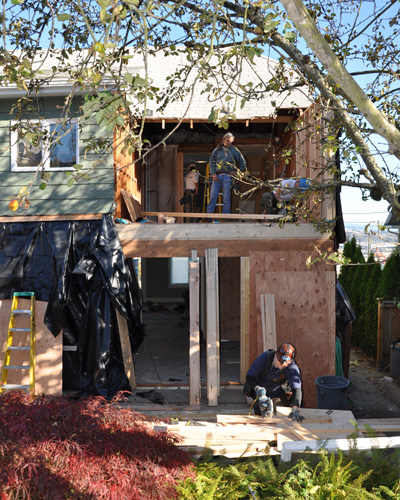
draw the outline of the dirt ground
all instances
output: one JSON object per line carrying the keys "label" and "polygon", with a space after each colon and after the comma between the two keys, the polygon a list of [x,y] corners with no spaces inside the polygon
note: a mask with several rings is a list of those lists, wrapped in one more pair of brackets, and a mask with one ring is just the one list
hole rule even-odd
{"label": "dirt ground", "polygon": [[376,368],[374,359],[367,356],[360,350],[353,348],[351,352],[349,376],[350,384],[348,394],[348,407],[357,419],[362,418],[400,418],[400,379],[394,380],[390,377],[389,372],[381,372]]}

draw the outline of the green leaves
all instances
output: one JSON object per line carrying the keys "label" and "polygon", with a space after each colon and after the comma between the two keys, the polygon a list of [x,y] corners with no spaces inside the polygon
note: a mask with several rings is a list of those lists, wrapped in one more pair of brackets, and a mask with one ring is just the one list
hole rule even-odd
{"label": "green leaves", "polygon": [[57,16],[57,20],[60,22],[66,21],[70,20],[71,16],[70,15],[65,13],[66,14],[58,14]]}
{"label": "green leaves", "polygon": [[274,30],[279,26],[280,22],[281,21],[276,21],[274,20],[277,16],[278,15],[271,12],[269,12],[266,16],[263,25],[263,30],[264,32],[268,32]]}

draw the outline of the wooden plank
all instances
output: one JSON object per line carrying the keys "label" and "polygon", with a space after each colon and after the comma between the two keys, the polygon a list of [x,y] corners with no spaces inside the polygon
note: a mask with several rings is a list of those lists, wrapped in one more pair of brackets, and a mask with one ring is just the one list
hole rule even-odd
{"label": "wooden plank", "polygon": [[275,296],[272,294],[264,294],[260,296],[261,311],[262,323],[263,345],[263,350],[265,351],[269,349],[277,349],[276,330],[275,307]]}
{"label": "wooden plank", "polygon": [[142,217],[141,207],[140,203],[136,200],[134,198],[132,194],[125,190],[121,188],[121,193],[123,197],[125,203],[132,220],[134,222],[140,217]]}
{"label": "wooden plank", "polygon": [[228,219],[249,220],[270,221],[282,219],[282,215],[266,214],[231,214],[209,213],[171,212],[163,211],[164,212],[143,211],[141,216],[152,216],[157,217],[162,216],[163,218],[168,217],[175,217],[196,218],[219,219]]}
{"label": "wooden plank", "polygon": [[250,307],[249,296],[249,257],[240,257],[240,286],[241,290],[240,305],[240,382],[245,383],[247,372],[249,368],[249,312]]}
{"label": "wooden plank", "polygon": [[[330,410],[311,408],[301,408],[301,412],[305,419],[302,424],[305,424],[310,421],[315,421],[319,419],[323,420],[327,418],[331,419],[332,423],[336,426],[346,427],[350,423],[356,420],[353,414],[350,410]],[[276,416],[281,417],[288,416],[292,410],[290,407],[277,406],[276,411]]]}
{"label": "wooden plank", "polygon": [[116,310],[117,321],[123,359],[124,364],[125,372],[130,384],[132,391],[137,389],[132,353],[127,320]]}
{"label": "wooden plank", "polygon": [[218,310],[218,253],[217,249],[209,249],[206,253],[205,263],[206,271],[206,309],[207,313],[206,320],[207,366],[207,394],[209,406],[218,406],[218,401],[219,386],[218,382],[219,360],[218,343],[219,339]]}
{"label": "wooden plank", "polygon": [[286,431],[280,432],[277,436],[277,445],[276,447],[278,451],[282,451],[283,443],[297,441],[297,437],[292,433],[288,430]]}
{"label": "wooden plank", "polygon": [[319,437],[300,423],[296,422],[293,422],[286,424],[286,428],[299,439],[302,440],[317,440],[320,438]]}
{"label": "wooden plank", "polygon": [[217,423],[223,424],[236,425],[242,424],[253,425],[262,425],[260,426],[279,424],[283,422],[283,418],[262,418],[261,416],[245,415],[238,415],[216,414]]}
{"label": "wooden plank", "polygon": [[[292,453],[297,452],[303,452],[307,450],[316,451],[322,449],[328,451],[335,451],[339,449],[344,451],[353,449],[353,443],[346,439],[330,439],[322,443],[315,441],[306,441],[284,442],[282,446],[281,459],[282,462],[290,461]],[[357,450],[369,450],[373,448],[383,449],[386,448],[400,448],[400,436],[394,437],[357,438],[356,443]]]}
{"label": "wooden plank", "polygon": [[[259,416],[231,415],[217,414],[217,422],[220,423],[232,425],[239,424],[269,425],[287,423],[287,418],[286,416],[267,418],[263,418]],[[307,424],[321,424],[332,423],[332,418],[326,417],[311,419],[313,418],[307,418]]]}
{"label": "wooden plank", "polygon": [[192,259],[189,263],[189,308],[190,320],[189,359],[189,402],[190,406],[196,406],[200,405],[201,395],[200,362],[200,334],[199,311],[200,298],[199,294],[200,290],[199,284],[200,276],[200,267],[196,257],[192,254]]}

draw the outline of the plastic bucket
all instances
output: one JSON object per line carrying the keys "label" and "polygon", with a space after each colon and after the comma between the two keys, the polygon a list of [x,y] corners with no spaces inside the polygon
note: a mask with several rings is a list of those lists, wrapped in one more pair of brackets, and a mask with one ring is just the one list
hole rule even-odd
{"label": "plastic bucket", "polygon": [[392,342],[390,352],[390,363],[389,372],[390,376],[394,379],[398,379],[400,376],[400,345],[394,345]]}
{"label": "plastic bucket", "polygon": [[317,409],[330,409],[345,410],[347,405],[347,393],[350,381],[343,377],[335,376],[322,376],[317,378],[316,377],[317,403]]}

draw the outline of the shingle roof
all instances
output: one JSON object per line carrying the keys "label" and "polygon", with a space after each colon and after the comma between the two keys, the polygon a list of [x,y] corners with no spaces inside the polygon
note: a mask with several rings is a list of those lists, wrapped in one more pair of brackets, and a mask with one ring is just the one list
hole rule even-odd
{"label": "shingle roof", "polygon": [[[311,101],[306,88],[298,88],[280,94],[272,91],[263,91],[262,98],[246,101],[241,109],[241,97],[236,98],[234,90],[242,93],[239,86],[253,82],[253,88],[262,83],[261,89],[255,89],[260,98],[260,90],[265,88],[269,81],[275,74],[278,63],[272,59],[262,56],[254,58],[253,66],[246,59],[242,62],[240,68],[236,67],[236,60],[225,66],[225,72],[220,71],[216,56],[211,60],[215,68],[214,72],[208,72],[207,79],[196,82],[195,91],[192,97],[188,95],[180,101],[170,102],[162,112],[156,112],[154,103],[149,103],[149,107],[153,112],[153,117],[168,118],[179,118],[187,111],[186,118],[197,119],[207,119],[213,107],[222,109],[224,107],[226,111],[235,113],[237,119],[246,119],[268,117],[276,115],[276,108],[273,104],[275,101],[277,108],[306,108],[310,106]],[[161,51],[154,56],[148,56],[148,72],[153,85],[162,89],[169,89],[170,85],[166,78],[175,71],[184,68],[188,63],[185,54],[165,56]],[[214,90],[208,91],[207,86],[213,89],[221,88],[218,98],[214,96]],[[193,70],[189,75],[189,81],[194,82],[197,73]],[[226,95],[231,96],[230,100],[226,101]]]}
{"label": "shingle roof", "polygon": [[[213,107],[228,112],[234,112],[237,119],[250,119],[275,116],[277,108],[306,108],[312,103],[306,88],[297,88],[281,93],[270,91],[261,91],[275,75],[278,63],[266,56],[254,57],[254,65],[247,60],[237,61],[233,58],[220,69],[216,56],[211,59],[212,66],[202,78],[198,78],[195,84],[193,95],[187,94],[177,100],[171,100],[162,111],[158,109],[160,105],[154,100],[148,100],[147,108],[153,118],[168,119],[180,119],[183,115],[187,119],[208,119]],[[172,73],[182,70],[189,64],[186,54],[178,52],[170,56],[159,50],[155,55],[149,55],[147,59],[148,73],[151,85],[160,89],[158,96],[167,91],[178,90],[179,82],[172,85],[168,78]],[[73,83],[65,70],[47,82],[52,73],[52,68],[57,62],[56,57],[53,55],[43,59],[40,63],[41,74],[39,78],[46,82],[40,93],[44,95],[66,95]],[[145,65],[143,55],[131,51],[131,58],[122,71],[145,77]],[[14,84],[6,87],[0,87],[0,99],[24,94]],[[244,86],[253,81],[254,96],[259,96],[243,103],[240,86]],[[81,60],[87,52],[71,54],[68,64],[78,69]],[[187,83],[193,83],[198,75],[197,70],[193,69],[187,75]],[[103,78],[104,88],[111,88],[113,83],[107,74]],[[239,98],[234,94],[239,92]]]}

